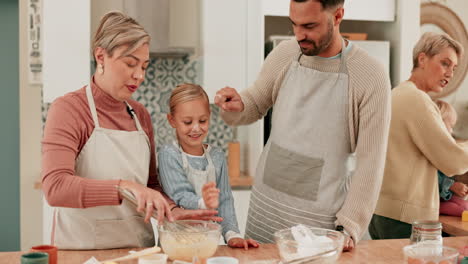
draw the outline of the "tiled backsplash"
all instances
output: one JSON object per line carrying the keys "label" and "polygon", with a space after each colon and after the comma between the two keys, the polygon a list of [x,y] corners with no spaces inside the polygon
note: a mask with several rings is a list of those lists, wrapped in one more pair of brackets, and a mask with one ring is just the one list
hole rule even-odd
{"label": "tiled backsplash", "polygon": [[[191,83],[200,83],[199,79],[198,64],[199,60],[192,60],[188,57],[181,58],[152,58],[146,72],[146,79],[133,95],[133,98],[144,105],[149,112],[151,116],[155,133],[155,141],[157,146],[171,142],[175,139],[175,133],[167,120],[166,116],[169,111],[168,103],[171,92],[178,84],[186,82]],[[219,108],[214,105],[210,105],[211,111],[210,130],[206,140],[210,144],[214,146],[220,147],[226,152],[228,142],[232,141],[233,137],[233,129],[226,124],[221,118],[219,114]],[[49,104],[43,104],[42,114],[44,122],[45,121]]]}

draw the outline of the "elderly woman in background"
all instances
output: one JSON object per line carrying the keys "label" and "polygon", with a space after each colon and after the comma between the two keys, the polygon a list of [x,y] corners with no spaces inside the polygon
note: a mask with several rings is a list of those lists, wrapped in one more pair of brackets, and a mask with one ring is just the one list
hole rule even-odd
{"label": "elderly woman in background", "polygon": [[417,220],[438,220],[439,212],[438,169],[448,176],[465,173],[468,169],[468,143],[457,143],[446,128],[439,109],[428,93],[432,92],[437,93],[442,91],[448,84],[452,78],[458,62],[463,52],[462,45],[445,34],[426,33],[420,38],[413,51],[413,70],[410,78],[392,90],[392,116],[383,182],[377,206],[369,227],[370,236],[374,239],[410,238],[411,232],[411,223]]}
{"label": "elderly woman in background", "polygon": [[[51,206],[55,206],[52,234],[52,243],[63,249],[98,249],[132,247],[147,247],[155,244],[152,228],[148,222],[153,210],[157,210],[158,220],[162,221],[165,216],[170,219],[196,218],[221,220],[213,216],[218,212],[211,210],[184,210],[178,207],[163,194],[158,178],[155,157],[154,133],[150,115],[143,105],[129,98],[143,81],[149,61],[149,46],[150,36],[135,20],[119,12],[110,12],[102,18],[93,41],[93,55],[98,67],[89,84],[56,100],[49,110],[42,143],[42,184],[46,199]],[[137,199],[139,212],[147,211],[145,219],[139,216],[136,210],[120,198],[117,187],[129,190]]]}

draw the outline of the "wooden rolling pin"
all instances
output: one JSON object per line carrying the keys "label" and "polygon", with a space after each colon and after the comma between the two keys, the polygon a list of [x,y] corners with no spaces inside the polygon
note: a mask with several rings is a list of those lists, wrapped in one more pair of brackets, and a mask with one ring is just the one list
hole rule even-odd
{"label": "wooden rolling pin", "polygon": [[232,178],[236,178],[240,177],[240,143],[238,142],[231,142],[229,143],[228,144],[228,169],[229,177]]}

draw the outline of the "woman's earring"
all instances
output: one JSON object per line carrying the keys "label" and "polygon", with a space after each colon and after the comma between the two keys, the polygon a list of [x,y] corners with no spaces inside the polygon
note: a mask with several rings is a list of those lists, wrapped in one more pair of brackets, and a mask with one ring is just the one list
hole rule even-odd
{"label": "woman's earring", "polygon": [[104,69],[102,64],[98,64],[97,69],[97,70],[99,74],[103,74],[104,73]]}

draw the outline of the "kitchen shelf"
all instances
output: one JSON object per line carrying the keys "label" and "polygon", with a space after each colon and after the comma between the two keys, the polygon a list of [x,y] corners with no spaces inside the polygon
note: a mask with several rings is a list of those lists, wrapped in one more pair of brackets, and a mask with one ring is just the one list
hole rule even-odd
{"label": "kitchen shelf", "polygon": [[253,177],[250,176],[243,172],[241,172],[240,175],[240,177],[234,177],[236,178],[230,177],[230,184],[233,190],[234,189],[250,189],[253,184],[254,180]]}

